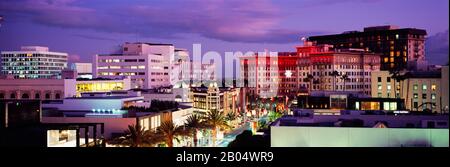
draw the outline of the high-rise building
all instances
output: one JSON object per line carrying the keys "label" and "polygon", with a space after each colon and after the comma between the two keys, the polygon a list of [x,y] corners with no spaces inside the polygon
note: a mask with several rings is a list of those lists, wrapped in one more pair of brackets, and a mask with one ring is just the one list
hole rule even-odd
{"label": "high-rise building", "polygon": [[131,88],[140,88],[147,89],[170,85],[171,77],[170,79],[171,68],[171,64],[174,59],[174,46],[171,44],[138,43],[125,43],[122,47],[122,53],[116,54],[99,54],[94,56],[94,77],[109,78],[114,79],[121,78],[124,76],[131,76]]}
{"label": "high-rise building", "polygon": [[381,70],[404,69],[408,68],[417,69],[426,68],[425,51],[425,39],[427,34],[426,30],[411,28],[399,28],[395,26],[377,26],[375,27],[366,27],[363,32],[355,31],[350,31],[340,34],[316,36],[312,36],[307,39],[310,41],[317,42],[317,44],[327,44],[334,45],[334,47],[338,49],[351,48],[356,48],[363,49],[370,52],[381,53]]}
{"label": "high-rise building", "polygon": [[238,112],[239,104],[239,96],[240,90],[236,88],[222,87],[218,87],[217,83],[210,82],[208,86],[202,85],[199,87],[191,87],[191,91],[189,96],[193,103],[194,112],[201,114],[205,114],[209,111],[213,110],[217,110],[225,113],[226,114],[230,112],[234,113]]}
{"label": "high-rise building", "polygon": [[1,70],[3,75],[11,75],[15,78],[27,78],[31,79],[40,78],[61,78],[61,71],[67,67],[68,54],[60,52],[50,52],[48,47],[36,46],[23,46],[20,51],[1,51],[2,68]]}

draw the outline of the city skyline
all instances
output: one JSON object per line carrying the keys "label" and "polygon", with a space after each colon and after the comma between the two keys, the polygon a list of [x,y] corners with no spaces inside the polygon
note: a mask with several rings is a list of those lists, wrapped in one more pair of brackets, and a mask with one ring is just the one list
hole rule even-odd
{"label": "city skyline", "polygon": [[[197,43],[202,44],[202,52],[217,51],[223,55],[227,51],[262,51],[266,49],[273,51],[294,51],[296,45],[300,44],[300,37],[306,36],[332,34],[355,30],[362,31],[363,27],[392,24],[402,27],[413,27],[427,30],[431,45],[427,51],[427,58],[434,64],[446,64],[442,59],[448,49],[448,1],[435,1],[431,3],[424,1],[388,1],[378,0],[332,1],[325,0],[317,1],[246,1],[245,3],[237,1],[172,1],[164,2],[155,1],[147,2],[142,1],[120,2],[116,1],[105,5],[105,1],[85,1],[70,0],[66,1],[6,1],[0,2],[4,19],[0,33],[4,38],[0,38],[0,51],[15,50],[25,45],[35,45],[48,46],[54,50],[69,53],[69,62],[90,62],[95,54],[115,52],[123,42],[141,42],[172,43],[179,47],[188,49],[192,53],[192,44]],[[199,7],[194,11],[189,7]],[[414,12],[419,10],[427,12]],[[151,5],[155,2],[159,5]]]}

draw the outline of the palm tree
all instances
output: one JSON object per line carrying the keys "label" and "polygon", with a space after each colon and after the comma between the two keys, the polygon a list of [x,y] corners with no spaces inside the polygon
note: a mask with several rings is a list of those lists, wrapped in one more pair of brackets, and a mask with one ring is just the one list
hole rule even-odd
{"label": "palm tree", "polygon": [[186,131],[183,130],[185,129],[181,126],[176,125],[170,120],[171,121],[166,121],[161,123],[161,124],[158,128],[157,132],[165,141],[168,146],[169,147],[173,147],[173,141],[174,139],[178,140],[177,136],[182,135],[184,135]]}
{"label": "palm tree", "polygon": [[201,117],[196,114],[192,114],[194,115],[190,115],[187,119],[185,125],[192,133],[194,145],[194,147],[197,147],[198,138],[197,137],[197,132],[200,128],[204,127],[203,123],[201,119]]}
{"label": "palm tree", "polygon": [[333,91],[335,91],[336,79],[336,77],[340,75],[338,71],[336,71],[336,70],[332,72],[331,75],[332,76],[334,77],[333,84]]}
{"label": "palm tree", "polygon": [[213,130],[212,131],[213,135],[212,134],[213,140],[213,146],[215,146],[215,144],[217,136],[217,129],[224,128],[229,128],[229,125],[228,125],[224,115],[223,112],[216,110],[210,110],[207,114],[205,118],[205,125],[206,125]]}
{"label": "palm tree", "polygon": [[343,87],[344,85],[343,91],[345,91],[346,87],[346,81],[349,79],[347,74],[343,74],[341,77],[341,78],[344,82]]}
{"label": "palm tree", "polygon": [[314,76],[310,74],[308,74],[306,80],[306,82],[310,82],[309,91],[311,94],[312,86],[312,82],[314,78]]}
{"label": "palm tree", "polygon": [[134,125],[128,125],[128,129],[124,131],[125,135],[121,137],[114,139],[111,143],[133,147],[148,147],[156,143],[157,141],[154,137],[153,133],[150,131],[146,130],[138,124]]}

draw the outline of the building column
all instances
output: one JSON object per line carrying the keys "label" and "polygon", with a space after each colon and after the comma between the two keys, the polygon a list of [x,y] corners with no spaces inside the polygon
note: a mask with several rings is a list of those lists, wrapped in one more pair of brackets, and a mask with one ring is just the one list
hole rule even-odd
{"label": "building column", "polygon": [[93,127],[93,133],[94,147],[97,147],[97,140],[96,142],[97,138],[97,125],[96,123]]}
{"label": "building column", "polygon": [[80,131],[78,127],[76,130],[76,147],[80,147]]}
{"label": "building column", "polygon": [[89,140],[88,141],[89,137],[89,126],[85,127],[85,144],[87,148],[88,146],[89,142],[88,144]]}

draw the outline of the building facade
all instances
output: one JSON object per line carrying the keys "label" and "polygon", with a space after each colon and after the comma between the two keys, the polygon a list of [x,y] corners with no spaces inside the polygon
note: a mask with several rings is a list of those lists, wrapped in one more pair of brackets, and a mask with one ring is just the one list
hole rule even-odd
{"label": "building facade", "polygon": [[94,77],[110,78],[112,79],[121,78],[124,76],[131,76],[131,88],[141,88],[148,89],[163,86],[169,86],[170,84],[171,63],[174,58],[174,46],[170,44],[135,43],[125,43],[122,47],[122,53],[116,54],[94,55]]}
{"label": "building facade", "polygon": [[120,91],[129,90],[131,86],[131,81],[130,77],[126,77],[123,79],[105,79],[101,78],[89,79],[80,78],[76,79],[76,93],[77,97],[81,96],[81,93],[94,92],[101,92]]}
{"label": "building facade", "polygon": [[278,96],[282,96],[295,97],[298,93],[316,91],[345,91],[360,92],[371,96],[371,72],[380,70],[380,55],[368,52],[358,49],[351,49],[341,50],[333,49],[331,45],[315,45],[311,42],[306,42],[304,46],[297,47],[297,52],[278,52],[275,56],[263,55],[246,56],[240,58],[241,68],[241,79],[248,90],[248,94],[255,94],[263,98],[268,98]]}
{"label": "building facade", "polygon": [[203,85],[199,87],[192,87],[191,90],[190,97],[193,103],[194,112],[202,114],[206,114],[209,111],[214,110],[218,110],[226,114],[230,112],[234,112],[234,113],[238,112],[239,100],[239,89],[234,88],[222,87],[218,87],[216,83],[210,83],[208,87]]}
{"label": "building facade", "polygon": [[61,100],[66,97],[72,97],[76,95],[75,84],[75,79],[22,79],[4,78],[0,80],[0,99],[29,99],[52,100]]}
{"label": "building facade", "polygon": [[72,70],[76,71],[78,78],[83,78],[92,79],[93,76],[92,75],[93,70],[92,69],[92,63],[73,63],[71,67]]}
{"label": "building facade", "polygon": [[61,71],[67,67],[68,54],[60,52],[50,52],[48,47],[34,46],[23,46],[20,51],[2,51],[1,54],[2,69],[1,70],[3,75],[11,75],[15,78],[24,78],[28,79],[45,78],[61,78]]}
{"label": "building facade", "polygon": [[316,42],[319,44],[327,44],[334,45],[334,47],[338,49],[351,48],[357,48],[372,52],[379,53],[381,54],[381,70],[400,69],[405,69],[409,67],[414,68],[426,68],[425,51],[425,39],[427,34],[426,30],[410,28],[399,28],[395,26],[377,26],[375,27],[366,27],[363,32],[355,31],[350,31],[340,34],[317,36],[312,36],[307,39]]}
{"label": "building facade", "polygon": [[391,98],[400,98],[404,100],[406,109],[413,111],[422,111],[426,110],[439,113],[448,113],[448,77],[448,66],[445,66],[437,71],[413,71],[404,74],[404,79],[398,81],[392,78],[392,74],[387,71],[380,71],[372,74],[372,97]]}

